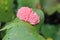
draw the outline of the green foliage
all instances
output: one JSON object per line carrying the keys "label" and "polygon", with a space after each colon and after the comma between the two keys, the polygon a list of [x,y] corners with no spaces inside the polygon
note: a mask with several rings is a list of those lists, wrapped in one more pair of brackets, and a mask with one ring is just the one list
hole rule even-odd
{"label": "green foliage", "polygon": [[58,27],[58,30],[55,35],[53,35],[54,40],[60,40],[60,25],[56,26]]}
{"label": "green foliage", "polygon": [[[6,34],[3,38],[2,40],[45,40],[45,38],[40,35],[39,36],[38,30],[39,32],[39,27],[41,27],[43,25],[39,26],[41,25],[35,26],[34,26],[28,23],[17,18],[12,22],[10,23],[0,30],[0,31],[5,30],[7,29]],[[33,10],[36,11],[40,16],[41,14],[40,19],[41,17],[41,23],[40,24],[42,24],[42,23],[44,20],[43,21],[44,17],[41,16],[44,16],[42,11],[38,9],[35,9],[37,10]]]}
{"label": "green foliage", "polygon": [[54,35],[57,31],[56,27],[53,25],[46,24],[41,27],[42,33],[46,38],[48,37],[52,37],[52,35]]}
{"label": "green foliage", "polygon": [[18,4],[18,8],[25,6],[33,8],[36,8],[38,4],[39,7],[40,3],[39,4],[40,0],[17,0]]}
{"label": "green foliage", "polygon": [[43,6],[45,13],[48,13],[46,14],[51,15],[56,11],[60,12],[60,2],[59,4],[57,0],[43,0]]}
{"label": "green foliage", "polygon": [[[2,38],[3,37],[3,39],[2,40],[45,40],[45,38],[48,38],[46,40],[60,40],[60,24],[59,27],[54,25],[44,24],[44,13],[42,12],[42,10],[40,10],[40,7],[43,7],[41,9],[43,9],[44,12],[47,13],[48,15],[52,15],[56,11],[60,13],[60,3],[57,0],[17,0],[18,6],[17,7],[19,8],[25,6],[27,7],[33,8],[34,11],[37,12],[38,15],[40,16],[40,23],[39,24],[35,25],[34,26],[28,23],[28,22],[23,21],[17,18],[15,20],[13,20],[15,16],[14,14],[14,10],[13,7],[14,7],[13,1],[14,2],[14,0],[0,0],[0,22],[9,22],[9,23],[6,24],[5,26],[3,25],[4,27],[2,29],[0,29],[0,31],[2,31],[2,32],[0,32],[1,35],[0,36]],[[43,36],[41,36],[38,32],[39,32],[40,28]],[[0,23],[0,27],[1,27],[1,23]],[[6,34],[5,34],[5,31],[6,31]],[[11,21],[12,19],[13,21]],[[10,23],[9,21],[11,21]],[[59,29],[57,30],[57,29]],[[2,34],[4,34],[2,35]],[[4,36],[4,35],[6,35]],[[45,36],[43,37],[43,36]],[[44,37],[46,37],[44,38]]]}
{"label": "green foliage", "polygon": [[[4,36],[3,40],[45,40],[42,36],[38,34],[38,31],[37,33],[35,28],[34,30],[34,27],[28,23],[20,20],[19,19],[15,19],[14,22],[13,21],[10,25],[9,23],[9,27],[12,26],[12,28],[8,29],[5,36]],[[8,26],[7,25],[7,27],[8,27]]]}
{"label": "green foliage", "polygon": [[[40,17],[40,23],[34,26],[38,27],[37,28],[35,28],[39,30],[40,26],[42,26],[44,23],[44,14],[42,10],[38,9],[34,9],[34,10]],[[5,30],[7,28],[8,29],[12,26],[9,27],[4,27],[2,30]],[[8,25],[9,26],[9,24],[12,22],[7,23],[7,25]],[[0,30],[0,31],[1,31],[1,30]]]}
{"label": "green foliage", "polygon": [[57,6],[57,10],[60,14],[60,4],[58,4]]}
{"label": "green foliage", "polygon": [[6,22],[10,21],[14,18],[13,5],[13,0],[0,0],[0,23],[1,21]]}

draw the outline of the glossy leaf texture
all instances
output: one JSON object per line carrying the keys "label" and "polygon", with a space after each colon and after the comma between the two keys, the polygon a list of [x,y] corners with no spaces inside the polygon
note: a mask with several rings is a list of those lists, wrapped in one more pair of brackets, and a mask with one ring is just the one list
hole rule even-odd
{"label": "glossy leaf texture", "polygon": [[0,0],[0,22],[3,21],[4,22],[8,22],[12,20],[13,18],[14,20],[15,15],[14,17],[13,6],[13,0]]}

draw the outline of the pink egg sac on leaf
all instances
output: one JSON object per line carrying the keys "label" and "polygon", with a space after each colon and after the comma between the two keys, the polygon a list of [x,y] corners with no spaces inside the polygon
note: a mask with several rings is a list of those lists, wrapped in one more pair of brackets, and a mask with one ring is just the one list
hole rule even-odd
{"label": "pink egg sac on leaf", "polygon": [[35,12],[34,12],[32,8],[26,7],[20,7],[22,8],[18,9],[17,16],[19,19],[30,23],[30,24],[35,25],[39,23],[40,21],[40,16]]}

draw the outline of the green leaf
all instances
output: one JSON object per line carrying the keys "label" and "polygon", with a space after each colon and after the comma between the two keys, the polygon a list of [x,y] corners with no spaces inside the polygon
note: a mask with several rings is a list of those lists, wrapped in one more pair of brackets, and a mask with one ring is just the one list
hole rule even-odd
{"label": "green leaf", "polygon": [[15,15],[14,17],[13,6],[13,0],[0,0],[0,21],[7,22],[12,21],[10,20],[14,19]]}
{"label": "green leaf", "polygon": [[57,31],[56,27],[53,25],[46,24],[42,26],[41,29],[43,35],[47,38],[48,37],[53,37],[51,36],[57,32]]}
{"label": "green leaf", "polygon": [[[35,27],[30,24],[26,22],[23,21],[18,19],[17,17],[12,23],[9,24],[9,26],[7,26],[7,27],[12,27],[6,31],[6,34],[2,40],[45,40],[41,35],[39,35],[39,33],[36,31]],[[13,24],[12,24],[13,23]],[[6,27],[6,26],[5,26]],[[37,27],[36,28],[37,28]]]}

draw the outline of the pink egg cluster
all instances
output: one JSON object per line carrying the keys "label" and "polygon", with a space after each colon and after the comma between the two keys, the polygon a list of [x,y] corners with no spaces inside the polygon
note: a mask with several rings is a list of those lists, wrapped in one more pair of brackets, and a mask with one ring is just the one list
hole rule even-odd
{"label": "pink egg cluster", "polygon": [[24,20],[24,21],[28,22],[33,25],[38,24],[40,21],[40,16],[35,12],[34,12],[32,8],[26,7],[20,7],[22,8],[18,9],[17,16],[20,20]]}

